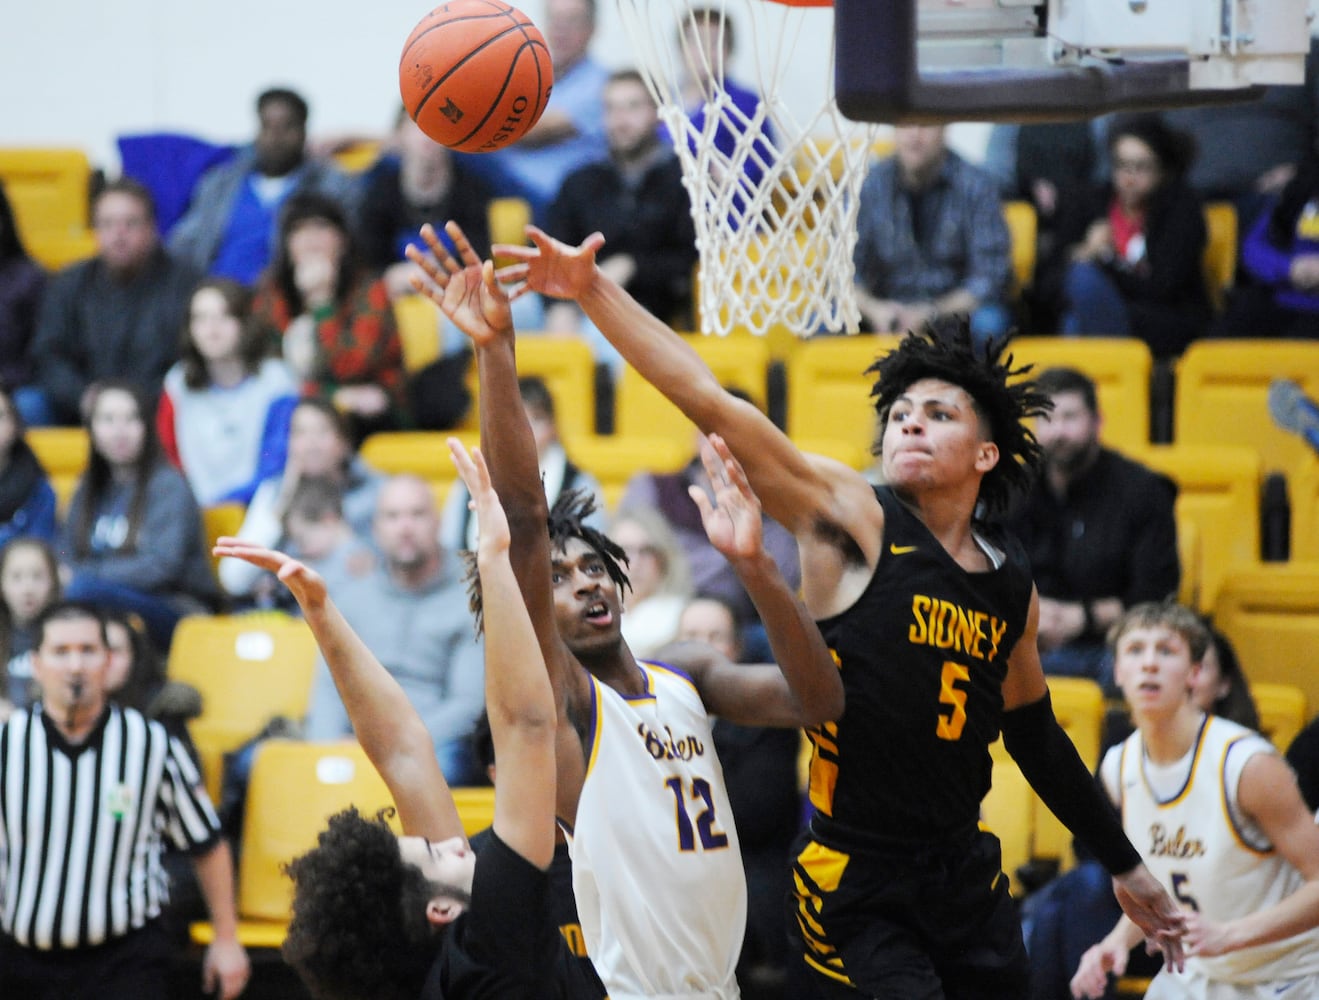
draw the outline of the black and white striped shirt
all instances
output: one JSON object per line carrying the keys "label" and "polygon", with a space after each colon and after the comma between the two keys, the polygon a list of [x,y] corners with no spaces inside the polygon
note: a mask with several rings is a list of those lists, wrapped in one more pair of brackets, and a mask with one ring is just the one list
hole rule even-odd
{"label": "black and white striped shirt", "polygon": [[183,746],[160,725],[133,710],[110,705],[84,744],[70,746],[39,705],[15,713],[0,730],[0,927],[21,946],[44,950],[80,948],[121,937],[159,915],[169,887],[161,861],[163,836],[184,851],[200,852],[219,838],[219,824],[196,769]]}

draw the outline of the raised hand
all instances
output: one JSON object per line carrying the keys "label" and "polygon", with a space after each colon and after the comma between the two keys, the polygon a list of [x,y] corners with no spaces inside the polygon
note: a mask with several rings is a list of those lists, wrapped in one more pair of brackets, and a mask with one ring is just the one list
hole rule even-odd
{"label": "raised hand", "polygon": [[742,466],[732,454],[723,438],[715,433],[701,439],[700,455],[714,493],[713,502],[699,486],[689,486],[689,493],[699,508],[704,529],[713,547],[732,562],[759,556],[763,550],[761,504],[749,484]]}
{"label": "raised hand", "polygon": [[493,487],[488,467],[479,448],[475,448],[469,453],[460,440],[454,437],[448,437],[447,442],[454,464],[470,495],[469,507],[475,511],[477,519],[480,549],[492,552],[508,549],[511,543],[511,536],[506,514]]}
{"label": "raised hand", "polygon": [[1187,918],[1157,880],[1143,864],[1130,871],[1113,879],[1115,895],[1126,916],[1138,926],[1144,934],[1151,953],[1157,950],[1162,953],[1165,965],[1180,972],[1184,967],[1183,939],[1187,931]]}
{"label": "raised hand", "polygon": [[514,296],[533,291],[556,298],[578,300],[590,286],[597,274],[596,254],[606,241],[600,232],[591,233],[578,247],[572,247],[553,238],[535,226],[528,226],[525,231],[534,244],[530,247],[520,245],[498,244],[491,250],[495,256],[511,258],[518,262],[500,269],[497,276],[501,282],[521,283]]}
{"label": "raised hand", "polygon": [[225,536],[218,539],[213,549],[213,556],[238,558],[271,572],[288,588],[305,612],[323,607],[327,599],[327,592],[324,580],[320,575],[303,564],[284,553],[237,538]]}
{"label": "raised hand", "polygon": [[420,267],[423,274],[413,276],[413,287],[436,303],[446,315],[479,347],[510,331],[512,323],[508,297],[496,278],[492,261],[481,262],[458,223],[450,221],[445,228],[458,252],[459,259],[455,259],[447,250],[430,224],[423,225],[419,234],[429,249],[428,254],[410,243],[405,252],[409,259]]}

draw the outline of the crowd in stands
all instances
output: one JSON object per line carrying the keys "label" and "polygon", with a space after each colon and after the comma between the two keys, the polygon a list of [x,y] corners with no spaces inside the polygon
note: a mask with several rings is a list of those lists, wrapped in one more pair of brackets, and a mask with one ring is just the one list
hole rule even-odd
{"label": "crowd in stands", "polygon": [[[681,168],[642,75],[606,69],[588,53],[596,12],[592,0],[548,0],[544,22],[557,76],[544,118],[513,148],[474,158],[435,145],[401,111],[373,166],[355,175],[308,151],[308,103],[284,87],[259,95],[255,138],[194,178],[186,210],[164,229],[156,207],[180,179],[126,175],[103,183],[90,198],[96,254],[50,274],[26,255],[13,208],[0,187],[0,718],[39,698],[31,664],[41,612],[63,598],[92,603],[110,613],[111,696],[186,740],[186,722],[205,708],[164,674],[172,633],[185,615],[297,609],[274,576],[239,558],[211,564],[202,521],[207,508],[241,504],[240,540],[293,554],[323,576],[346,618],[417,707],[450,785],[484,784],[486,767],[469,742],[483,708],[482,642],[472,628],[460,551],[476,549],[476,521],[461,481],[439,505],[427,480],[373,470],[358,449],[380,431],[456,428],[470,406],[468,341],[447,318],[436,316],[437,357],[409,371],[395,311],[418,273],[403,253],[423,224],[457,220],[481,258],[492,252],[487,210],[495,197],[521,197],[552,236],[574,245],[602,231],[601,269],[675,330],[691,327],[697,245]],[[1312,52],[1305,86],[1270,89],[1257,105],[1117,116],[1098,122],[996,127],[983,164],[954,153],[941,126],[901,126],[861,189],[855,268],[864,331],[896,334],[960,313],[980,343],[1007,333],[1138,338],[1164,363],[1205,337],[1319,337],[1319,81]],[[1176,483],[1099,442],[1103,419],[1094,382],[1078,370],[1055,368],[1035,375],[1054,408],[1035,425],[1045,471],[1007,516],[1030,557],[1039,594],[1039,645],[1047,673],[1092,678],[1118,703],[1110,630],[1134,607],[1179,593]],[[640,657],[681,639],[709,643],[735,662],[764,663],[770,655],[763,625],[730,564],[710,543],[690,491],[712,491],[698,453],[682,467],[636,473],[615,505],[558,431],[554,397],[541,378],[519,381],[549,504],[571,489],[596,498],[585,523],[618,543],[630,578],[621,632]],[[751,902],[741,977],[768,996],[784,996],[783,891],[789,847],[801,821],[796,733],[717,723],[714,729],[746,860]],[[1079,961],[1119,914],[1099,864],[1085,860],[1035,895],[1026,920],[1039,1000],[1064,996]],[[511,303],[518,331],[577,336],[589,345],[603,385],[617,384],[624,362],[575,303],[526,294]],[[1222,634],[1215,634],[1194,704],[1249,727],[1259,726],[1243,671]],[[58,497],[25,431],[76,425],[87,431],[86,467],[70,495]],[[1205,280],[1206,202],[1230,202],[1239,224],[1239,268],[1223,302]],[[702,94],[732,54],[733,31],[712,31],[712,11],[698,15],[686,48],[701,53],[689,96],[696,120],[705,114]],[[301,732],[310,740],[350,736],[349,718],[322,660]],[[1003,200],[1028,201],[1039,225],[1029,285],[1015,284]],[[794,590],[802,583],[796,541],[766,516],[763,543]],[[1293,761],[1311,787],[1318,770],[1312,726]],[[1313,420],[1292,429],[1319,443],[1319,408]],[[754,91],[729,85],[734,101],[756,103]]]}

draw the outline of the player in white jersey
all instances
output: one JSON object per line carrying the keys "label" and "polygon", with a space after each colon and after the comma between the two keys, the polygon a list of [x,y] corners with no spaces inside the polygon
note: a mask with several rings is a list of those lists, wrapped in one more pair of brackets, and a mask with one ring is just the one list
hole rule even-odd
{"label": "player in white jersey", "polygon": [[562,497],[548,510],[531,430],[518,395],[514,336],[506,296],[487,261],[483,266],[458,226],[448,226],[459,259],[447,253],[428,226],[421,231],[431,255],[408,251],[430,280],[417,283],[474,342],[478,365],[481,442],[512,531],[512,561],[565,716],[585,742],[588,773],[565,773],[571,754],[559,754],[558,817],[571,836],[575,894],[587,949],[612,1000],[646,997],[723,1000],[739,996],[734,972],[744,930],[746,891],[727,794],[704,712],[746,724],[788,726],[819,724],[842,715],[843,695],[837,668],[808,612],[788,587],[761,543],[759,504],[726,446],[715,437],[704,454],[716,497],[697,500],[712,544],[728,558],[764,621],[778,665],[736,665],[703,643],[671,647],[663,665],[638,663],[620,633],[625,555],[615,543],[581,523],[590,508],[581,498]]}
{"label": "player in white jersey", "polygon": [[[1293,774],[1269,741],[1249,729],[1200,711],[1190,701],[1190,686],[1209,642],[1208,632],[1192,612],[1174,603],[1135,605],[1113,628],[1116,679],[1129,704],[1137,732],[1105,755],[1100,777],[1146,864],[1189,912],[1185,971],[1161,970],[1146,993],[1147,1000],[1269,1000],[1319,997],[1319,830],[1301,797]],[[1104,939],[1085,953],[1071,985],[1074,997],[1098,997],[1104,992],[1108,973],[1122,974],[1130,950],[1143,936],[1124,916]]]}

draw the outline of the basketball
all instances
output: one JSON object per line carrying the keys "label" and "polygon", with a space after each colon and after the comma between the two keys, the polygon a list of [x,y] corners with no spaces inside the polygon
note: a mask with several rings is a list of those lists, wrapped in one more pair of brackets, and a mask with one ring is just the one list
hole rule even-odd
{"label": "basketball", "polygon": [[399,68],[401,97],[409,115],[426,135],[443,145],[461,152],[490,152],[509,146],[520,138],[538,121],[550,96],[554,73],[544,35],[522,11],[499,0],[452,0],[435,8],[419,21],[404,45]]}

